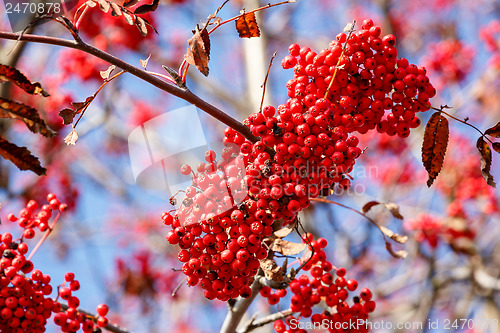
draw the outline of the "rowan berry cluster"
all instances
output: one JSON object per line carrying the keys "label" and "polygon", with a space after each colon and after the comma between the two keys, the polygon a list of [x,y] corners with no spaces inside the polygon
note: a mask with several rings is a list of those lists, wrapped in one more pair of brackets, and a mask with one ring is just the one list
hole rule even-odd
{"label": "rowan berry cluster", "polygon": [[416,128],[421,121],[415,116],[417,112],[429,110],[429,99],[436,95],[436,91],[427,77],[425,68],[410,64],[406,58],[397,59],[396,38],[392,35],[381,36],[381,28],[374,25],[372,20],[366,18],[361,25],[361,29],[351,34],[341,33],[330,43],[329,48],[323,50],[318,54],[307,47],[292,44],[289,49],[290,55],[283,59],[281,66],[294,69],[295,77],[287,83],[288,95],[292,98],[302,99],[306,106],[324,95],[331,103],[333,121],[336,126],[343,125],[348,133],[355,131],[363,134],[376,127],[379,132],[405,137],[409,135],[410,128]]}
{"label": "rowan berry cluster", "polygon": [[465,44],[459,40],[451,39],[453,40],[445,40],[429,45],[428,52],[424,60],[424,62],[431,71],[436,75],[439,80],[439,84],[443,85],[449,82],[461,82],[472,69],[474,62],[475,51],[473,47]]}
{"label": "rowan berry cluster", "polygon": [[[362,289],[359,296],[352,297],[352,304],[348,303],[349,294],[358,288],[358,282],[353,279],[346,279],[346,268],[335,268],[326,258],[326,254],[323,249],[327,246],[327,239],[319,238],[315,241],[310,233],[303,237],[313,255],[307,254],[308,260],[303,269],[310,272],[310,276],[304,274],[290,283],[290,289],[293,294],[290,300],[290,310],[295,313],[299,313],[298,317],[290,316],[285,321],[279,320],[275,321],[274,326],[275,331],[279,333],[286,332],[300,332],[292,324],[292,319],[311,318],[311,323],[319,328],[323,323],[328,323],[328,328],[343,327],[352,327],[351,323],[356,323],[356,329],[349,332],[368,332],[367,326],[358,324],[368,319],[368,314],[374,311],[375,303],[372,299],[372,292],[366,288]],[[313,307],[321,302],[322,300],[329,308],[321,313],[313,314]],[[335,271],[336,277],[331,273]],[[333,332],[336,330],[328,330]]]}
{"label": "rowan berry cluster", "polygon": [[[178,258],[183,264],[182,270],[191,286],[201,284],[207,298],[225,300],[239,296],[250,296],[250,284],[259,267],[259,261],[267,257],[268,252],[262,241],[273,233],[274,221],[281,220],[284,226],[294,221],[298,212],[310,205],[310,199],[322,194],[328,195],[337,187],[345,191],[351,184],[349,173],[362,151],[358,146],[359,140],[352,132],[365,133],[376,128],[380,132],[407,138],[410,129],[418,126],[420,122],[415,113],[429,109],[429,100],[436,92],[426,75],[425,69],[408,63],[406,59],[396,59],[395,38],[391,35],[380,38],[381,29],[366,19],[358,32],[339,34],[329,47],[317,54],[309,48],[291,44],[288,55],[281,61],[284,68],[294,68],[294,78],[287,83],[289,99],[278,107],[266,106],[259,112],[251,115],[243,122],[259,140],[252,143],[234,129],[228,127],[224,133],[224,149],[218,162],[213,151],[208,151],[205,156],[206,163],[201,163],[194,172],[188,164],[181,167],[181,174],[193,176],[192,185],[187,188],[182,203],[174,214],[163,213],[163,222],[173,228],[167,235],[168,242],[181,248]],[[277,302],[284,292],[273,293],[264,288],[270,304]]]}
{"label": "rowan berry cluster", "polygon": [[167,213],[163,213],[163,222],[173,228],[165,236],[170,244],[178,244],[181,249],[178,255],[179,261],[183,263],[182,271],[187,277],[187,283],[193,287],[199,283],[205,291],[205,297],[209,299],[218,299],[223,301],[240,296],[248,298],[251,294],[250,284],[260,265],[258,260],[267,257],[267,250],[262,244],[263,238],[272,234],[273,230],[271,226],[273,219],[264,209],[258,209],[256,201],[247,199],[247,188],[242,181],[240,173],[244,169],[242,158],[235,145],[229,145],[222,150],[221,160],[216,162],[216,153],[208,150],[205,157],[207,162],[199,165],[195,174],[187,164],[180,169],[184,175],[193,174],[193,183],[185,191],[185,197],[174,215]]}
{"label": "rowan berry cluster", "polygon": [[[51,277],[34,268],[31,258],[45,238],[42,239],[38,245],[34,247],[30,255],[25,257],[29,250],[26,240],[34,238],[37,231],[44,232],[46,236],[54,226],[61,213],[67,209],[67,205],[59,201],[55,195],[51,193],[47,197],[48,204],[43,205],[40,209],[36,201],[30,200],[17,216],[13,214],[8,214],[8,220],[16,223],[24,230],[21,239],[14,239],[11,233],[6,232],[0,236],[0,251],[2,255],[0,261],[0,332],[10,332],[17,333],[28,332],[33,333],[44,332],[47,321],[55,312],[54,322],[61,327],[62,332],[75,332],[82,328],[83,332],[99,332],[98,327],[103,327],[107,325],[106,313],[107,305],[100,305],[99,318],[92,318],[78,311],[79,301],[72,293],[80,288],[79,282],[75,280],[73,273],[66,273],[65,279],[69,286],[64,285],[58,289],[58,296],[55,300],[50,297],[54,289],[51,284]],[[67,301],[68,305],[65,311],[61,313],[61,305],[58,301],[59,297]],[[49,222],[54,212],[58,212],[50,226]]]}

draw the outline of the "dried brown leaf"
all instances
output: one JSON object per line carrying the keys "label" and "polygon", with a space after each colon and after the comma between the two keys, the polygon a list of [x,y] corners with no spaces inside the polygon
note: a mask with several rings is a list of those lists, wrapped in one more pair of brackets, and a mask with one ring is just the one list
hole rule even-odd
{"label": "dried brown leaf", "polygon": [[260,37],[260,31],[256,20],[255,13],[244,13],[235,21],[236,29],[239,33],[239,37],[242,38]]}
{"label": "dried brown leaf", "polygon": [[120,16],[125,13],[125,10],[122,11],[121,7],[115,3],[114,2],[110,2],[111,11],[111,15],[116,17]]}
{"label": "dried brown leaf", "polygon": [[343,32],[349,32],[352,28],[353,30],[353,23],[349,23],[344,27]]}
{"label": "dried brown leaf", "polygon": [[73,127],[71,132],[64,138],[65,143],[68,145],[75,145],[77,140],[78,140],[78,134],[74,127]]}
{"label": "dried brown leaf", "polygon": [[275,261],[272,259],[265,259],[260,261],[260,266],[264,273],[266,278],[269,280],[274,281],[283,281],[283,272],[281,267],[277,265]]}
{"label": "dried brown leaf", "polygon": [[500,122],[494,126],[490,128],[485,131],[485,134],[488,135],[498,138],[500,138]]}
{"label": "dried brown leaf", "polygon": [[379,226],[379,229],[387,236],[396,242],[402,244],[407,243],[405,242],[409,239],[408,238],[407,236],[403,236],[393,232],[393,231],[384,226]]}
{"label": "dried brown leaf", "polygon": [[384,205],[394,217],[401,220],[405,218],[400,214],[398,205],[394,203],[384,203]]}
{"label": "dried brown leaf", "polygon": [[115,65],[110,65],[106,71],[100,71],[100,74],[102,78],[106,81],[110,79],[109,78],[111,74],[116,67]]}
{"label": "dried brown leaf", "polygon": [[159,0],[153,0],[152,4],[148,4],[142,5],[136,8],[134,12],[134,14],[145,14],[145,13],[154,11],[157,9],[159,2]]}
{"label": "dried brown leaf", "polygon": [[125,0],[123,3],[123,7],[129,7],[133,6],[139,2],[139,0]]}
{"label": "dried brown leaf", "polygon": [[98,3],[100,7],[100,10],[106,13],[109,11],[110,7],[110,2],[109,2],[105,0],[93,0]]}
{"label": "dried brown leaf", "polygon": [[123,15],[125,19],[129,25],[133,25],[134,24],[134,20],[133,15],[127,12],[123,11]]}
{"label": "dried brown leaf", "polygon": [[362,207],[362,212],[365,214],[373,207],[380,204],[380,202],[376,201],[371,201],[367,203]]}
{"label": "dried brown leaf", "polygon": [[402,215],[400,214],[398,205],[394,203],[381,203],[377,201],[371,201],[367,203],[362,207],[362,212],[366,214],[371,208],[375,206],[380,204],[384,206],[393,216],[394,217],[398,219],[404,219]]}
{"label": "dried brown leaf", "polygon": [[285,237],[293,231],[295,227],[295,223],[294,225],[290,225],[276,231],[275,231],[273,235],[278,238],[283,238]]}
{"label": "dried brown leaf", "polygon": [[20,147],[8,141],[4,138],[0,136],[0,155],[4,158],[12,162],[21,170],[30,170],[39,175],[46,175],[46,169],[41,166],[40,162],[37,157],[33,156],[29,150],[25,147]]}
{"label": "dried brown leaf", "polygon": [[205,28],[200,31],[199,26],[196,26],[194,34],[188,41],[189,47],[184,57],[189,64],[196,66],[197,69],[207,77],[209,73],[209,69],[208,65],[210,57],[210,43],[208,33]]}
{"label": "dried brown leaf", "polygon": [[500,153],[500,143],[496,142],[494,142],[493,145],[493,149],[498,153]]}
{"label": "dried brown leaf", "polygon": [[67,108],[65,108],[59,112],[59,116],[63,118],[63,121],[64,125],[67,125],[72,123],[74,118],[76,114],[75,110]]}
{"label": "dried brown leaf", "polygon": [[11,118],[20,120],[24,122],[31,132],[35,133],[39,133],[46,137],[52,137],[56,135],[54,131],[48,127],[44,120],[40,118],[40,116],[37,110],[29,106],[19,103],[1,98],[0,99],[0,118]]}
{"label": "dried brown leaf", "polygon": [[480,154],[481,158],[481,171],[484,179],[486,180],[487,184],[493,187],[496,187],[493,177],[490,172],[491,168],[492,158],[492,153],[490,148],[486,141],[481,136],[477,141],[476,146]]}
{"label": "dried brown leaf", "polygon": [[406,258],[408,254],[406,251],[402,250],[398,251],[394,251],[392,247],[391,243],[387,242],[385,243],[387,251],[394,257],[400,259],[404,259]]}
{"label": "dried brown leaf", "polygon": [[148,62],[151,57],[151,53],[146,60],[144,60],[140,59],[141,68],[142,66],[144,70],[146,70],[148,63]]}
{"label": "dried brown leaf", "polygon": [[447,147],[449,135],[448,120],[438,112],[437,112],[432,115],[427,124],[425,129],[423,145],[422,146],[422,158],[423,164],[428,173],[429,177],[427,182],[427,186],[430,187],[438,175],[442,168]]}
{"label": "dried brown leaf", "polygon": [[74,107],[76,111],[75,113],[77,114],[81,112],[84,107],[85,107],[93,101],[94,97],[95,96],[90,96],[86,98],[85,102],[73,102],[71,103],[73,107]]}
{"label": "dried brown leaf", "polygon": [[284,255],[295,255],[305,250],[307,246],[305,243],[295,243],[277,238],[271,243],[270,248],[273,252],[274,251],[278,252]]}
{"label": "dried brown leaf", "polygon": [[135,16],[135,24],[143,36],[147,36],[148,30],[147,32],[147,27],[145,22],[141,17]]}
{"label": "dried brown leaf", "polygon": [[46,91],[42,89],[40,83],[36,82],[33,83],[28,80],[26,76],[17,69],[8,65],[4,65],[0,64],[0,81],[10,81],[26,92],[33,95],[41,95],[45,97],[50,96]]}

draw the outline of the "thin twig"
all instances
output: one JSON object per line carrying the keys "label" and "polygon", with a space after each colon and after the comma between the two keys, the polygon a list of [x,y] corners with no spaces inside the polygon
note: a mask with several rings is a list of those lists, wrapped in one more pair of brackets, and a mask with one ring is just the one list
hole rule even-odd
{"label": "thin twig", "polygon": [[75,121],[74,128],[75,128],[92,102],[103,88],[111,81],[116,78],[125,73],[125,71],[121,71],[110,78],[104,81],[98,89],[93,95],[93,98],[87,103],[86,104],[80,113],[80,115],[76,122]]}
{"label": "thin twig", "polygon": [[346,41],[343,46],[342,51],[337,62],[333,75],[326,92],[324,96],[325,100],[327,98],[338,71],[339,66],[344,54],[349,40],[352,34],[355,30],[354,29],[356,21],[354,20],[347,36]]}
{"label": "thin twig", "polygon": [[378,228],[381,232],[383,236],[385,241],[388,241],[387,237],[378,224],[372,219],[365,214],[353,208],[337,202],[322,198],[310,198],[311,201],[326,203],[337,205],[344,208],[356,213],[362,216],[368,220]]}
{"label": "thin twig", "polygon": [[241,14],[221,22],[217,23],[215,27],[212,28],[208,33],[210,34],[216,30],[218,28],[223,25],[232,21],[234,21],[247,14],[255,13],[256,12],[269,8],[289,3],[294,3],[297,1],[293,0],[289,0],[287,1],[283,1],[278,3],[272,4],[270,3],[266,5],[253,10],[247,12],[245,11],[241,13]]}
{"label": "thin twig", "polygon": [[487,135],[475,126],[450,114],[443,110],[447,107],[446,106],[442,106],[439,108],[433,107],[431,106],[430,108],[436,111],[438,111],[455,120],[471,127],[481,134],[485,139],[491,143],[494,143],[486,136]]}
{"label": "thin twig", "polygon": [[267,82],[271,67],[273,63],[273,61],[277,54],[277,52],[274,52],[273,56],[271,58],[266,75],[264,81],[263,85],[261,86],[263,89],[261,101],[260,106],[260,111],[262,112],[263,105],[265,96]]}
{"label": "thin twig", "polygon": [[60,210],[57,215],[54,219],[50,226],[48,228],[43,236],[35,246],[29,255],[27,259],[27,261],[29,261],[48,237],[53,230],[56,225],[61,214]]}
{"label": "thin twig", "polygon": [[171,296],[174,297],[176,296],[176,294],[181,287],[185,284],[186,280],[185,277],[176,287],[172,292]]}
{"label": "thin twig", "polygon": [[14,40],[18,39],[23,41],[54,45],[77,49],[92,55],[114,65],[164,91],[172,95],[182,99],[192,104],[200,109],[238,132],[251,142],[257,142],[259,139],[253,135],[248,127],[230,116],[221,110],[202,99],[188,89],[182,89],[179,87],[156,77],[139,68],[132,65],[108,53],[86,43],[53,37],[28,34],[22,35],[15,33],[0,31],[0,38]]}

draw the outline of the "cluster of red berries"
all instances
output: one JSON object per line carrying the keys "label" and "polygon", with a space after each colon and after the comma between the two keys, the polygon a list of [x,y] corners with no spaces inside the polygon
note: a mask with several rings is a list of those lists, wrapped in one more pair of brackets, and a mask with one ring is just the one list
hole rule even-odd
{"label": "cluster of red berries", "polygon": [[[8,214],[8,220],[16,223],[24,230],[21,239],[14,239],[11,233],[6,232],[0,236],[0,251],[1,255],[0,264],[0,332],[20,333],[25,332],[35,333],[44,332],[48,319],[55,313],[54,322],[61,326],[62,332],[76,332],[82,327],[84,332],[96,332],[94,322],[76,309],[79,305],[79,299],[70,293],[80,288],[78,281],[74,279],[74,273],[67,273],[65,277],[70,287],[63,287],[59,289],[58,297],[68,301],[68,307],[65,312],[61,312],[61,304],[56,300],[50,298],[53,288],[51,284],[51,277],[34,268],[31,257],[38,248],[39,244],[33,249],[29,257],[25,257],[30,247],[24,240],[34,238],[37,230],[47,233],[53,228],[61,213],[67,209],[67,204],[58,202],[57,196],[51,193],[47,197],[48,204],[43,205],[40,209],[36,201],[30,200],[17,216]],[[107,324],[107,320],[99,318],[95,320],[98,326],[103,323]],[[55,210],[57,214],[51,225],[48,224]]]}
{"label": "cluster of red berries", "polygon": [[55,324],[61,327],[61,332],[76,332],[81,329],[84,333],[91,332],[96,333],[101,331],[101,328],[106,327],[109,322],[106,316],[110,308],[105,304],[98,305],[96,309],[97,315],[95,316],[91,316],[77,310],[80,303],[79,299],[71,293],[80,289],[80,284],[75,278],[74,273],[69,272],[65,274],[65,281],[58,289],[58,297],[66,301],[68,306],[64,311],[56,298],[52,311],[57,314],[55,314],[53,319]]}
{"label": "cluster of red berries", "polygon": [[[429,109],[429,99],[435,95],[436,91],[427,77],[425,68],[410,64],[406,58],[397,59],[396,38],[392,35],[381,36],[381,28],[374,25],[372,20],[366,18],[361,25],[361,29],[351,34],[341,33],[330,43],[329,48],[323,50],[318,54],[307,47],[292,44],[289,49],[290,55],[283,59],[282,64],[284,68],[294,68],[295,77],[287,83],[288,93],[291,98],[301,97],[306,104],[325,96],[331,103],[334,124],[345,126],[347,132],[357,131],[362,134],[376,127],[379,132],[407,137],[410,129],[419,126],[420,120],[415,116],[418,111],[425,111]],[[392,111],[386,114],[386,110]]]}
{"label": "cluster of red berries", "polygon": [[[296,44],[290,45],[289,54],[282,62],[284,68],[294,68],[295,77],[287,83],[289,100],[276,108],[267,105],[261,112],[250,115],[244,122],[259,140],[252,143],[234,129],[226,128],[224,135],[224,147],[220,160],[216,161],[214,151],[208,151],[205,156],[207,163],[200,163],[195,172],[187,165],[180,167],[183,175],[193,174],[193,182],[185,191],[185,196],[175,214],[164,213],[163,222],[173,228],[167,235],[168,242],[181,248],[178,258],[183,264],[182,270],[187,277],[188,285],[201,284],[207,298],[225,300],[239,296],[250,296],[249,286],[259,267],[258,261],[267,257],[267,251],[261,241],[272,234],[274,221],[283,220],[285,226],[294,220],[298,212],[310,205],[310,199],[322,194],[329,195],[336,187],[346,191],[351,185],[349,173],[360,155],[359,140],[352,132],[364,133],[376,127],[378,131],[405,137],[409,135],[409,128],[418,126],[420,122],[414,113],[429,110],[429,98],[435,96],[435,90],[427,78],[425,69],[409,64],[406,59],[396,60],[395,38],[391,35],[380,38],[380,27],[374,26],[372,20],[365,20],[360,31],[347,35],[343,33],[324,50],[317,54],[306,47],[301,48]],[[277,294],[269,293],[271,304],[281,297]],[[385,110],[393,111],[386,115]]]}
{"label": "cluster of red berries", "polygon": [[[301,332],[292,325],[293,320],[297,321],[300,318],[311,318],[311,322],[316,328],[326,324],[328,329],[333,328],[332,332],[342,331],[345,327],[350,328],[349,332],[368,332],[367,326],[362,323],[368,319],[368,314],[374,311],[375,303],[372,299],[372,292],[366,288],[362,289],[359,296],[354,296],[352,304],[346,303],[350,292],[354,292],[358,287],[357,280],[345,278],[346,268],[335,268],[326,258],[326,254],[323,249],[327,246],[327,241],[323,238],[314,241],[311,234],[303,235],[303,239],[308,245],[310,251],[314,251],[314,255],[306,254],[308,260],[303,270],[310,271],[310,276],[304,274],[290,283],[290,289],[292,293],[290,310],[295,313],[299,313],[299,317],[289,316],[285,321],[279,320],[274,323],[274,328],[277,333],[290,332]],[[313,306],[318,304],[323,300],[331,310],[326,310],[320,314],[313,314]],[[336,271],[336,279],[332,273],[332,270]],[[352,329],[354,323],[355,329]]]}
{"label": "cluster of red berries", "polygon": [[[182,271],[187,277],[187,283],[192,286],[199,284],[205,291],[205,297],[209,299],[218,299],[223,301],[240,296],[248,298],[251,294],[250,283],[260,267],[259,260],[267,257],[267,251],[262,242],[263,238],[272,234],[273,230],[271,225],[274,221],[266,211],[258,208],[256,202],[247,198],[248,190],[241,178],[241,173],[244,169],[243,156],[238,154],[236,145],[229,145],[223,149],[220,160],[216,162],[216,153],[209,150],[205,156],[207,162],[199,165],[196,173],[187,165],[182,166],[181,171],[184,175],[193,174],[193,183],[185,191],[185,197],[175,214],[164,213],[162,217],[164,224],[171,226],[172,230],[165,236],[170,244],[178,244],[181,250],[178,254],[179,261],[183,263]],[[170,203],[175,204],[173,197]]]}
{"label": "cluster of red berries", "polygon": [[461,82],[473,68],[475,52],[474,47],[464,44],[461,40],[452,39],[430,44],[428,48],[428,52],[424,60],[425,64],[440,81],[439,84],[443,85],[449,82]]}

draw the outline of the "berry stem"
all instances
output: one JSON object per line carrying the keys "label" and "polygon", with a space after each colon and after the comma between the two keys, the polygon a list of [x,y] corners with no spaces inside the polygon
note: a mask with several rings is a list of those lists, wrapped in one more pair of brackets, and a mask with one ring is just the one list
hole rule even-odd
{"label": "berry stem", "polygon": [[471,127],[481,134],[485,139],[491,143],[494,143],[486,136],[487,135],[475,126],[469,123],[465,120],[462,120],[444,111],[444,108],[446,108],[446,106],[442,106],[439,108],[433,107],[429,107],[432,109],[436,111],[438,111],[455,120]]}
{"label": "berry stem", "polygon": [[386,235],[382,229],[377,223],[376,221],[369,217],[365,214],[364,213],[353,208],[337,202],[322,198],[310,198],[311,201],[326,203],[333,204],[342,207],[358,214],[362,216],[368,220],[380,230],[383,236],[385,241],[388,242],[387,236]]}
{"label": "berry stem", "polygon": [[347,46],[348,42],[351,37],[352,33],[355,31],[354,29],[356,21],[354,20],[350,29],[345,42],[343,46],[342,51],[337,62],[333,75],[326,92],[325,93],[324,98],[326,99],[328,96],[329,92],[337,74],[340,63],[341,62]]}
{"label": "berry stem", "polygon": [[75,123],[74,128],[75,128],[89,106],[102,89],[111,81],[116,78],[125,73],[125,71],[121,71],[110,78],[104,81],[98,89],[93,95],[93,98],[87,103],[86,104],[80,113],[80,115],[76,122]]}
{"label": "berry stem", "polygon": [[274,52],[273,56],[271,57],[267,72],[262,86],[261,86],[263,89],[261,101],[260,106],[260,112],[262,112],[263,105],[265,97],[266,88],[267,82],[272,64],[273,64],[273,61],[277,54],[277,52]]}
{"label": "berry stem", "polygon": [[46,232],[33,249],[27,259],[27,261],[31,260],[31,259],[36,252],[47,238],[50,234],[57,223],[59,218],[61,214],[61,212],[58,212],[57,216],[56,216]]}
{"label": "berry stem", "polygon": [[79,12],[82,6],[86,6],[85,7],[80,15],[76,21],[75,26],[76,29],[79,30],[79,27],[81,23],[83,18],[88,10],[89,7],[85,4],[84,4],[80,6],[76,12],[75,15]]}

